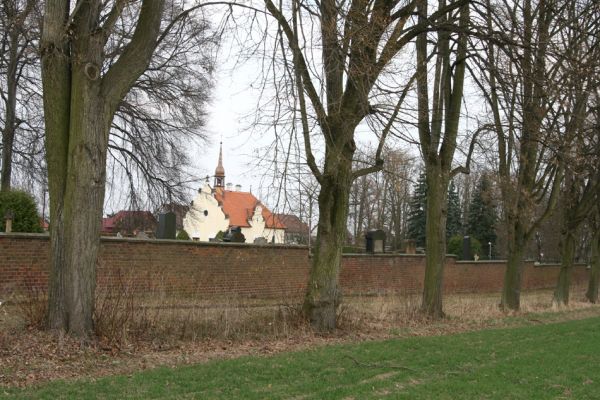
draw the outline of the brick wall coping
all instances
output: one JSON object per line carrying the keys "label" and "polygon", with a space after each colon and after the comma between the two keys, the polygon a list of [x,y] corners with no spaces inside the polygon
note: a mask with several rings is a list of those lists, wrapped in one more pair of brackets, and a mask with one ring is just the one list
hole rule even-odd
{"label": "brick wall coping", "polygon": [[[182,245],[206,247],[237,247],[250,248],[248,247],[260,248],[293,249],[308,250],[308,247],[303,245],[277,244],[232,243],[228,242],[205,242],[186,240],[157,239],[124,238],[101,236],[101,242],[117,242],[140,243],[145,243],[167,245]],[[0,233],[0,238],[30,239],[47,240],[49,239],[49,233]]]}
{"label": "brick wall coping", "polygon": [[[537,268],[554,267],[559,267],[562,265],[559,263],[541,263],[533,262],[533,266]],[[588,263],[573,263],[573,267],[580,267],[584,266],[587,267],[588,265]],[[529,260],[527,261],[531,262],[533,261]]]}
{"label": "brick wall coping", "polygon": [[[206,247],[224,247],[263,248],[286,249],[302,249],[309,250],[308,246],[302,245],[278,244],[264,244],[242,243],[218,242],[203,242],[187,240],[155,239],[121,238],[116,237],[102,236],[100,241],[107,242],[149,243],[151,244],[172,245],[182,245]],[[425,257],[425,254],[387,253],[343,253],[342,257],[362,258],[370,257],[368,258],[378,257],[383,258],[406,257]],[[7,238],[45,240],[49,240],[49,233],[30,233],[12,232],[10,233],[0,232],[0,238]],[[505,264],[507,260],[455,260],[456,264]],[[524,262],[532,263],[535,268],[556,267],[562,265],[559,263],[538,263],[531,260],[524,260]],[[588,263],[574,263],[573,266],[588,266]],[[452,254],[447,254],[446,258],[457,258],[457,256]]]}
{"label": "brick wall coping", "polygon": [[507,260],[502,260],[498,259],[492,260],[481,260],[481,259],[477,261],[473,260],[458,260],[457,259],[456,264],[506,264]]}
{"label": "brick wall coping", "polygon": [[356,258],[365,257],[370,257],[368,258],[379,257],[387,258],[396,257],[425,257],[425,255],[423,254],[417,254],[395,253],[343,253],[342,255],[345,257],[358,257]]}
{"label": "brick wall coping", "polygon": [[12,232],[10,233],[0,232],[0,238],[4,237],[7,238],[18,238],[35,239],[48,240],[49,238],[49,234],[47,233],[18,233]]}

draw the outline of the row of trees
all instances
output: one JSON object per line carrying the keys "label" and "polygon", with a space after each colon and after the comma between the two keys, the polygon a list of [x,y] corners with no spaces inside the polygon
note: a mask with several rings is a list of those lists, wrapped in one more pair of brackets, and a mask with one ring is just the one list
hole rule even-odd
{"label": "row of trees", "polygon": [[[239,7],[250,10],[252,27],[261,27],[263,47],[269,47],[275,97],[277,143],[285,146],[285,159],[289,162],[292,149],[300,150],[299,163],[305,165],[315,181],[318,215],[317,233],[304,309],[315,329],[333,330],[341,297],[338,281],[341,253],[346,238],[354,182],[386,168],[402,138],[416,143],[424,167],[427,199],[425,231],[427,248],[422,311],[433,318],[443,316],[442,290],[450,182],[461,173],[468,173],[476,149],[482,148],[497,172],[502,222],[506,235],[508,261],[501,304],[504,309],[519,309],[522,263],[526,243],[562,197],[567,211],[562,228],[564,263],[554,301],[568,303],[568,286],[572,260],[568,255],[578,226],[590,213],[598,191],[598,127],[598,67],[600,6],[594,0],[518,0],[513,2],[457,0],[366,0],[309,2],[292,0],[283,3],[264,0],[264,8]],[[172,59],[179,66],[194,49],[183,46],[163,57],[160,50],[171,33],[188,32],[191,10],[208,4],[199,4],[186,10],[163,0],[121,1],[89,1],[45,0],[40,43],[45,126],[46,160],[50,198],[52,263],[49,316],[50,327],[85,336],[91,331],[99,225],[104,201],[108,152],[126,142],[121,153],[133,156],[134,164],[158,182],[172,182],[154,174],[130,149],[148,148],[150,159],[158,158],[161,173],[169,164],[163,153],[154,151],[161,139],[132,127],[141,121],[149,126],[167,122],[166,138],[173,138],[176,128],[162,112],[170,103],[187,118],[187,110],[172,97],[156,97],[148,86],[167,87],[174,82],[184,85],[183,92],[192,91],[192,83],[206,82],[188,73],[165,72],[160,68]],[[465,88],[472,87],[483,106],[474,128],[464,116]],[[377,145],[372,157],[357,157],[358,132],[374,134]],[[118,111],[131,108],[137,99],[151,106],[144,112],[121,118]],[[378,200],[381,208],[403,189],[392,183]],[[454,157],[458,149],[463,155],[460,164]],[[182,143],[166,141],[167,145],[176,148]],[[131,89],[139,82],[141,93]],[[360,209],[353,216],[360,222]]]}
{"label": "row of trees", "polygon": [[[356,234],[365,210],[360,204],[378,205],[378,211],[385,210],[386,191],[366,202],[350,200],[365,198],[367,175],[385,169],[385,147],[397,148],[400,138],[416,143],[424,166],[426,256],[426,267],[422,311],[435,318],[443,315],[442,295],[443,267],[449,218],[455,218],[455,201],[448,200],[450,182],[460,174],[470,172],[473,157],[481,158],[494,172],[493,181],[498,183],[498,222],[508,258],[501,303],[503,310],[519,310],[521,275],[526,247],[560,200],[571,214],[565,218],[560,232],[564,259],[555,301],[560,304],[568,303],[568,282],[572,264],[573,225],[592,212],[590,204],[597,200],[597,171],[589,167],[597,162],[598,122],[592,118],[598,99],[599,5],[595,1],[521,0],[509,3],[498,1],[366,1],[307,3],[297,0],[285,7],[266,1],[267,10],[277,22],[281,68],[278,72],[286,76],[287,100],[279,97],[278,108],[287,103],[294,112],[289,130],[304,146],[304,160],[320,185],[318,235],[305,308],[316,328],[332,329],[339,296],[338,276],[341,245],[345,239],[349,205],[352,212],[350,224]],[[378,141],[377,149],[368,160],[356,156],[357,132],[367,129]],[[461,113],[466,86],[479,106]],[[477,232],[486,241],[494,241],[494,233]],[[325,152],[316,157],[312,147],[323,144]],[[375,222],[386,214],[374,212]],[[455,156],[457,148],[462,153],[459,161]],[[370,179],[380,186],[385,180]],[[581,201],[582,208],[572,208]]]}

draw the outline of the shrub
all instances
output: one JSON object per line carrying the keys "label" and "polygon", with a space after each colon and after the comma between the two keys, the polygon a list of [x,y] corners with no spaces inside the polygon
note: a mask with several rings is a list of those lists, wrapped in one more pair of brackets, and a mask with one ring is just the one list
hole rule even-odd
{"label": "shrub", "polygon": [[225,235],[226,234],[222,231],[219,231],[215,236],[214,240],[215,239],[217,241],[223,241],[223,239]]}
{"label": "shrub", "polygon": [[35,202],[31,195],[23,191],[8,191],[6,192],[0,192],[0,231],[5,232],[5,223],[4,216],[7,210],[11,210],[13,213],[12,232],[43,232],[37,211]]}
{"label": "shrub", "polygon": [[179,240],[190,240],[188,233],[184,230],[183,229],[177,233],[176,239]]}
{"label": "shrub", "polygon": [[[463,235],[456,235],[451,237],[448,241],[447,246],[447,253],[457,255],[460,260],[464,259],[462,251],[463,249]],[[473,257],[477,253],[480,257],[482,256],[481,249],[481,245],[479,241],[475,237],[471,236],[471,252]]]}

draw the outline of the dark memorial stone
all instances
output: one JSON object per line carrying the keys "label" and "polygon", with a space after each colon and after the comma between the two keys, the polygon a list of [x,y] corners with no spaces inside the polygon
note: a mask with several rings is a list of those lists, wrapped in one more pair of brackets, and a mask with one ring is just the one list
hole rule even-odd
{"label": "dark memorial stone", "polygon": [[176,239],[176,217],[175,213],[167,212],[168,213],[159,214],[158,229],[156,235],[157,239]]}
{"label": "dark memorial stone", "polygon": [[368,231],[365,236],[366,240],[366,251],[370,253],[383,253],[385,248],[385,232],[382,230],[374,230],[372,231]]}

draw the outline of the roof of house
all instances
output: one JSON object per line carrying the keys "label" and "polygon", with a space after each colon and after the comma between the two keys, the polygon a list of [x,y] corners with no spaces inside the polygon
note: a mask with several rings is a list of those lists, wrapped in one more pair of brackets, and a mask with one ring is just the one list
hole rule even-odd
{"label": "roof of house", "polygon": [[248,220],[251,219],[257,205],[262,206],[262,215],[265,221],[265,227],[273,229],[285,229],[286,227],[278,218],[251,193],[247,192],[225,190],[218,187],[214,194],[215,199],[218,201],[224,212],[229,219],[229,226],[251,227]]}
{"label": "roof of house", "polygon": [[102,220],[102,232],[109,232],[115,229],[119,221],[126,220],[145,220],[151,222],[156,223],[156,219],[153,214],[149,211],[143,211],[121,210],[115,214]]}
{"label": "roof of house", "polygon": [[285,225],[287,233],[308,235],[309,230],[309,226],[305,223],[300,220],[296,215],[290,214],[275,214],[278,219]]}

